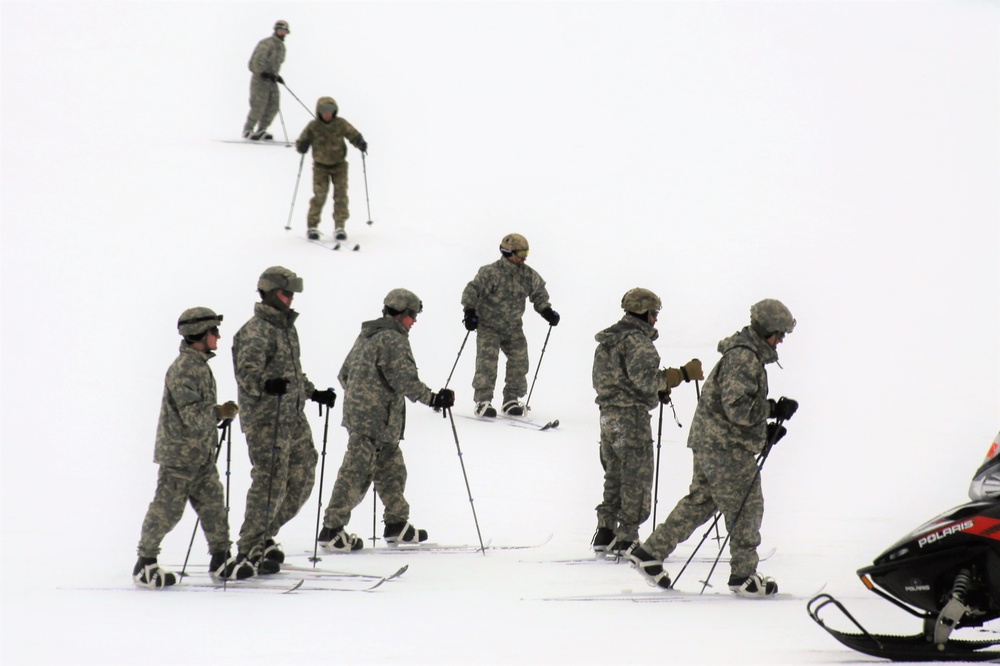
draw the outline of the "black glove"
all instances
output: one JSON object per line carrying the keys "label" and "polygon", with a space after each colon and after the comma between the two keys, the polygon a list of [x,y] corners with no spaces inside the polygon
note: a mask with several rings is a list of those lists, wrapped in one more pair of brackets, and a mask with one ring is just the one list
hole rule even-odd
{"label": "black glove", "polygon": [[311,146],[311,142],[307,140],[301,140],[296,143],[296,150],[301,154],[306,154],[309,150]]}
{"label": "black glove", "polygon": [[798,407],[798,402],[792,399],[782,397],[776,402],[769,399],[770,409],[770,413],[769,417],[783,421],[788,420],[794,415]]}
{"label": "black glove", "polygon": [[658,392],[658,398],[661,404],[670,404],[671,402],[670,394],[671,394],[669,387],[667,390]]}
{"label": "black glove", "polygon": [[269,72],[264,72],[260,74],[261,78],[266,79],[264,80],[276,81],[276,76],[273,74]]}
{"label": "black glove", "polygon": [[276,82],[280,84],[284,84],[284,82],[283,78],[279,75],[273,75],[272,77]]}
{"label": "black glove", "polygon": [[435,411],[442,409],[449,409],[454,405],[455,397],[454,392],[449,389],[442,389],[436,393],[432,393],[430,405]]}
{"label": "black glove", "polygon": [[463,311],[465,315],[463,321],[465,328],[469,331],[475,331],[478,327],[478,319],[475,308],[468,308]]}
{"label": "black glove", "polygon": [[561,316],[550,307],[546,307],[541,313],[541,316],[552,326],[558,325]]}
{"label": "black glove", "polygon": [[782,439],[787,432],[785,427],[775,422],[767,423],[767,442],[772,445],[773,445]]}
{"label": "black glove", "polygon": [[367,153],[368,145],[366,141],[362,138],[363,139],[360,139],[357,146],[360,151],[364,153]]}
{"label": "black glove", "polygon": [[327,407],[330,408],[334,407],[337,396],[335,390],[332,388],[328,388],[322,391],[318,390],[314,390],[310,397],[311,400]]}
{"label": "black glove", "polygon": [[265,381],[264,384],[264,392],[270,395],[277,396],[286,394],[288,385],[288,380],[281,378],[273,378]]}

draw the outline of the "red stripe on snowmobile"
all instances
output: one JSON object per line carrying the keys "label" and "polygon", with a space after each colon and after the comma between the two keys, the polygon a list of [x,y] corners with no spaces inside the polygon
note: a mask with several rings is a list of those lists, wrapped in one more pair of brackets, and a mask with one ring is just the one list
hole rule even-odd
{"label": "red stripe on snowmobile", "polygon": [[965,530],[965,532],[988,538],[995,540],[1000,540],[1000,520],[983,516],[976,516],[973,520],[973,526]]}

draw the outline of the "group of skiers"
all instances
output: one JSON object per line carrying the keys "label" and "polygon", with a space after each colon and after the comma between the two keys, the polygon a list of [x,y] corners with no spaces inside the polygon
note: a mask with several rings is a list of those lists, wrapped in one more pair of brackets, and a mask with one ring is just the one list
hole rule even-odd
{"label": "group of skiers", "polygon": [[[334,237],[339,241],[347,240],[346,223],[349,217],[348,170],[346,140],[363,153],[367,153],[368,145],[360,132],[346,120],[338,116],[339,106],[333,97],[323,96],[317,100],[314,117],[303,130],[296,141],[296,150],[304,156],[312,148],[313,160],[313,193],[307,215],[307,237],[313,241],[321,238],[319,227],[321,214],[332,185],[333,201]],[[286,53],[284,39],[291,32],[286,20],[277,20],[273,27],[273,34],[259,41],[252,53],[248,65],[252,75],[250,83],[250,109],[242,130],[243,138],[256,141],[272,141],[274,136],[267,131],[280,109],[280,96],[278,84],[285,84],[279,72]]]}
{"label": "group of skiers", "polygon": [[[744,597],[776,594],[776,582],[756,572],[763,507],[759,467],[798,407],[792,399],[769,400],[766,365],[777,361],[777,347],[797,322],[782,302],[769,298],[752,305],[749,325],[717,345],[722,357],[706,379],[697,358],[678,368],[660,368],[656,324],[663,303],[653,291],[635,287],[622,296],[623,319],[596,334],[592,379],[600,412],[600,461],[606,473],[592,546],[598,557],[627,558],[650,584],[665,588],[672,586],[662,561],[712,515],[722,514],[731,539],[730,590]],[[218,581],[279,572],[285,556],[275,539],[281,527],[297,515],[313,490],[318,456],[304,409],[308,400],[332,410],[338,397],[334,388],[318,389],[302,371],[293,296],[303,290],[303,279],[287,268],[273,265],[260,275],[254,316],[238,331],[231,346],[239,400],[218,404],[214,377],[208,364],[217,348],[223,316],[204,306],[183,311],[176,326],[183,339],[178,357],[167,371],[154,452],[159,469],[156,491],[143,522],[133,578],[137,585],[158,589],[177,583],[177,576],[157,562],[161,540],[177,525],[189,500],[201,521],[211,556],[209,572]],[[428,532],[409,523],[410,508],[405,498],[406,466],[399,446],[405,424],[405,398],[445,411],[454,406],[455,393],[447,388],[434,392],[420,380],[407,335],[423,308],[419,297],[405,289],[393,289],[383,300],[382,317],[365,322],[337,377],[344,392],[342,423],[349,433],[347,448],[316,541],[331,553],[362,549],[362,539],[346,530],[351,514],[373,483],[384,505],[384,539],[389,544],[426,542]],[[527,300],[551,328],[561,322],[540,275],[525,264],[530,248],[526,237],[512,232],[500,240],[500,259],[481,267],[460,295],[465,329],[478,335],[473,394],[476,415],[487,420],[499,416],[494,402],[500,350],[507,357],[500,412],[513,417],[524,415],[529,361],[522,321]],[[689,436],[694,468],[690,490],[644,543],[638,530],[650,515],[654,465],[650,411],[670,401],[670,390],[685,382],[704,381]],[[319,217],[332,181],[333,186],[336,237],[343,241],[348,217],[346,139],[364,153],[368,144],[352,125],[340,117],[333,97],[320,97],[314,118],[296,141],[299,153],[314,152],[314,194],[308,214],[308,238],[318,238]],[[266,131],[277,112],[287,21],[274,24],[274,34],[258,43],[251,58],[250,109],[243,136],[253,140],[271,140]],[[232,556],[227,507],[215,460],[231,424],[238,414],[253,466],[236,556]]]}

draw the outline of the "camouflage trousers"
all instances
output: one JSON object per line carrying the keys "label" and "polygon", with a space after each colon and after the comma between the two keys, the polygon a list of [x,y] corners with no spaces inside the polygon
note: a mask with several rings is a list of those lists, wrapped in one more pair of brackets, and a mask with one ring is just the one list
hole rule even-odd
{"label": "camouflage trousers", "polygon": [[381,442],[360,434],[351,432],[347,448],[333,488],[329,504],[324,515],[323,526],[333,528],[348,525],[352,511],[363,499],[372,483],[384,507],[383,519],[386,524],[408,521],[410,507],[404,497],[407,474],[405,463],[398,442]]}
{"label": "camouflage trousers", "polygon": [[641,407],[602,407],[600,421],[601,436],[600,457],[605,473],[604,479],[603,500],[596,508],[599,527],[605,527],[613,530],[618,538],[630,541],[638,540],[638,528],[649,518],[651,507],[651,489],[653,477],[653,445],[649,412]]}
{"label": "camouflage trousers", "polygon": [[[676,548],[677,544],[689,538],[696,529],[712,518],[716,511],[721,511],[725,519],[725,526],[730,536],[731,571],[733,576],[743,578],[755,573],[758,562],[757,547],[760,543],[760,530],[763,514],[763,500],[760,479],[754,454],[740,446],[727,449],[693,450],[693,476],[688,494],[681,499],[665,520],[644,543],[644,549],[658,558],[666,558]],[[740,507],[745,497],[746,501],[741,513]]]}
{"label": "camouflage trousers", "polygon": [[516,400],[527,394],[527,376],[529,365],[527,343],[522,328],[506,332],[492,328],[480,326],[477,330],[477,348],[476,367],[473,380],[474,398],[475,402],[492,401],[497,380],[499,351],[503,352],[507,360],[506,365],[505,382],[503,390],[503,401]]}
{"label": "camouflage trousers", "polygon": [[308,423],[302,414],[291,422],[280,421],[276,443],[274,427],[246,429],[246,436],[252,468],[252,481],[246,497],[246,510],[238,544],[239,553],[248,553],[279,532],[280,528],[296,516],[309,497],[315,482],[315,473],[318,457]]}
{"label": "camouflage trousers", "polygon": [[277,83],[255,75],[251,77],[249,99],[250,109],[243,128],[244,132],[253,131],[255,127],[265,131],[273,121],[279,110],[280,97]]}
{"label": "camouflage trousers", "polygon": [[348,178],[348,164],[346,160],[334,165],[326,165],[313,162],[313,189],[314,195],[311,199],[306,222],[311,229],[319,225],[322,210],[326,201],[331,183],[333,187],[333,217],[336,228],[344,228],[346,221],[349,217]]}
{"label": "camouflage trousers", "polygon": [[189,500],[199,518],[211,553],[228,550],[231,545],[227,510],[225,506],[223,488],[215,462],[211,460],[199,468],[187,469],[160,466],[154,499],[150,504],[142,525],[141,535],[137,550],[140,557],[157,557],[160,551],[160,542],[179,522]]}

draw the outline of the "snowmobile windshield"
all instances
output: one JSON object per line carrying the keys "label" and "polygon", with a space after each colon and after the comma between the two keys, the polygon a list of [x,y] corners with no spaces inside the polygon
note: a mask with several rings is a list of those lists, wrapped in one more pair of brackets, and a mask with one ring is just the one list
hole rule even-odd
{"label": "snowmobile windshield", "polygon": [[998,433],[990,446],[985,460],[975,474],[969,488],[969,495],[972,500],[995,500],[1000,499],[1000,454],[1000,433]]}

